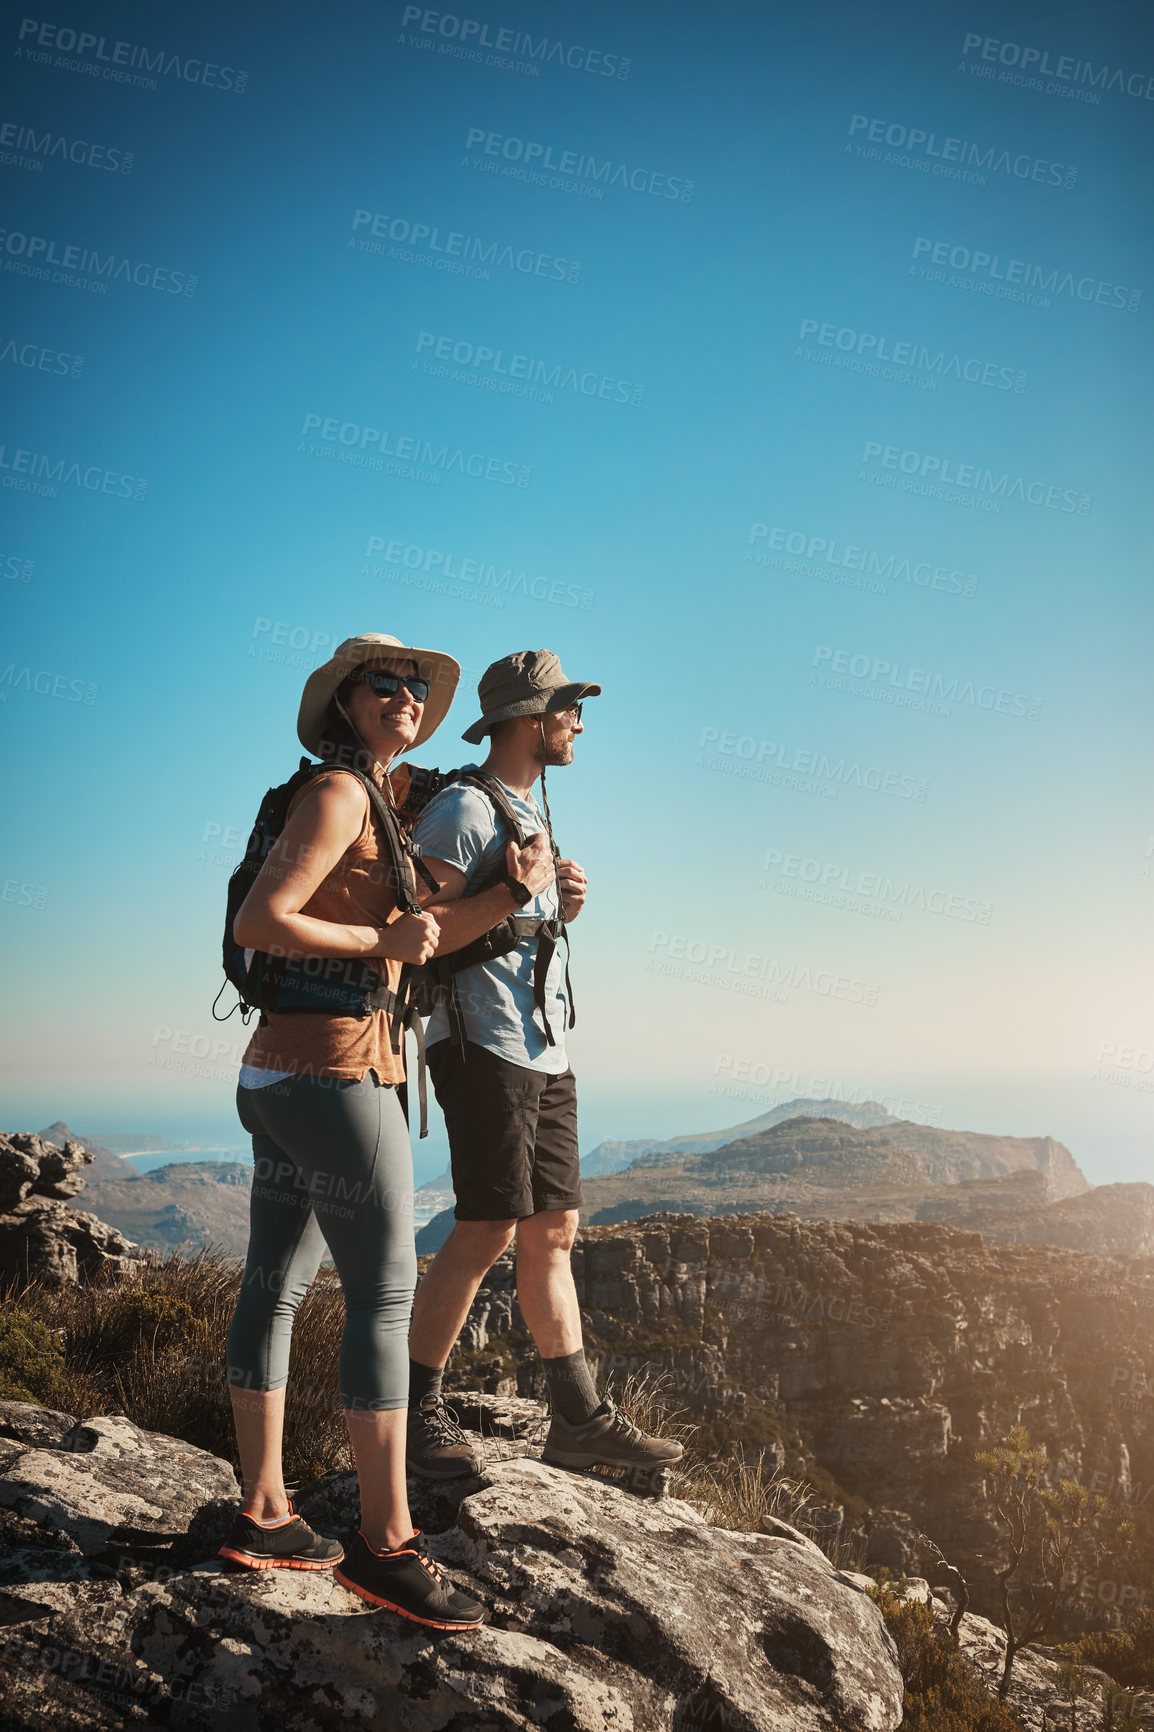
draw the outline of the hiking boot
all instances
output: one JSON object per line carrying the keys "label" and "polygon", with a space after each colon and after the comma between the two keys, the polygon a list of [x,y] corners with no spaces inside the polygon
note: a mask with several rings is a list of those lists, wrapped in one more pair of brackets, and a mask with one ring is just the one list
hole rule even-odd
{"label": "hiking boot", "polygon": [[650,1470],[668,1468],[682,1457],[683,1447],[679,1442],[643,1433],[608,1397],[589,1420],[577,1425],[568,1424],[558,1413],[553,1413],[542,1456],[546,1463],[572,1469],[584,1469],[600,1466]]}
{"label": "hiking boot", "polygon": [[440,1395],[426,1395],[418,1406],[409,1408],[407,1434],[407,1468],[420,1477],[431,1480],[446,1480],[479,1474],[481,1464],[479,1455],[458,1424],[451,1417]]}
{"label": "hiking boot", "polygon": [[328,1569],[341,1562],[345,1552],[339,1542],[317,1534],[293,1511],[291,1501],[289,1507],[290,1520],[272,1528],[263,1527],[239,1510],[229,1534],[218,1555],[248,1568],[261,1569],[280,1567],[307,1570]]}
{"label": "hiking boot", "polygon": [[476,1628],[488,1617],[484,1606],[455,1588],[429,1556],[424,1536],[417,1529],[403,1547],[382,1554],[371,1549],[359,1530],[342,1564],[334,1572],[334,1579],[371,1604],[398,1613],[402,1617],[437,1630],[462,1630]]}

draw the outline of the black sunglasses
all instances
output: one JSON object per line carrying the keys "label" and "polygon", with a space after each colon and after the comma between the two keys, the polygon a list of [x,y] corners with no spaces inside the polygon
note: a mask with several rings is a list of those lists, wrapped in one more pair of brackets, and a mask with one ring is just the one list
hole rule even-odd
{"label": "black sunglasses", "polygon": [[578,724],[581,720],[583,704],[579,702],[568,706],[564,710],[550,712],[558,716],[571,715]]}
{"label": "black sunglasses", "polygon": [[403,686],[416,702],[423,704],[429,696],[430,682],[426,679],[416,676],[402,676],[383,670],[365,670],[355,675],[351,683],[366,683],[377,696],[395,696]]}

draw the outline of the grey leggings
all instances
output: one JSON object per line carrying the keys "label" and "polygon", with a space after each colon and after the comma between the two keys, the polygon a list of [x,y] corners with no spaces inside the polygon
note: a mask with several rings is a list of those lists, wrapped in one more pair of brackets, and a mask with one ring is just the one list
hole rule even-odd
{"label": "grey leggings", "polygon": [[238,1088],[237,1105],[243,1127],[252,1134],[254,1161],[247,1263],[228,1341],[228,1378],[231,1385],[259,1391],[277,1390],[287,1382],[292,1329],[297,1308],[316,1275],[327,1245],[337,1269],[347,1309],[340,1354],[340,1397],[343,1408],[384,1410],[408,1405],[408,1332],[417,1271],[414,1241],[412,1160],[406,1121],[395,1088],[376,1085],[370,1075],[359,1082],[301,1075],[256,1090]]}

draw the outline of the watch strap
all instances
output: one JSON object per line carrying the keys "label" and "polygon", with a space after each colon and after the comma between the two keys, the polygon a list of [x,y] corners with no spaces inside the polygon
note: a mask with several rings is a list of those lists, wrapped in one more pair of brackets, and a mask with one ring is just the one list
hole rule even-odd
{"label": "watch strap", "polygon": [[533,894],[524,883],[516,879],[506,870],[502,875],[499,881],[509,889],[519,907],[525,907],[533,898]]}

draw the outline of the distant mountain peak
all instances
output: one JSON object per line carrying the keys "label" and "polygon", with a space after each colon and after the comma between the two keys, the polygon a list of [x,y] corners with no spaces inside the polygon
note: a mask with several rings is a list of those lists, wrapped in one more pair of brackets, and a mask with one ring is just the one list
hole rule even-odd
{"label": "distant mountain peak", "polygon": [[834,1120],[865,1130],[899,1122],[877,1101],[849,1102],[838,1099],[799,1097],[768,1110],[753,1119],[715,1131],[685,1135],[668,1139],[605,1140],[581,1160],[582,1172],[591,1177],[622,1170],[640,1159],[651,1165],[653,1157],[671,1157],[677,1154],[704,1154],[722,1146],[765,1131],[780,1123],[799,1117]]}
{"label": "distant mountain peak", "polygon": [[59,1146],[70,1140],[79,1140],[64,1120],[59,1120],[36,1133],[43,1139]]}

